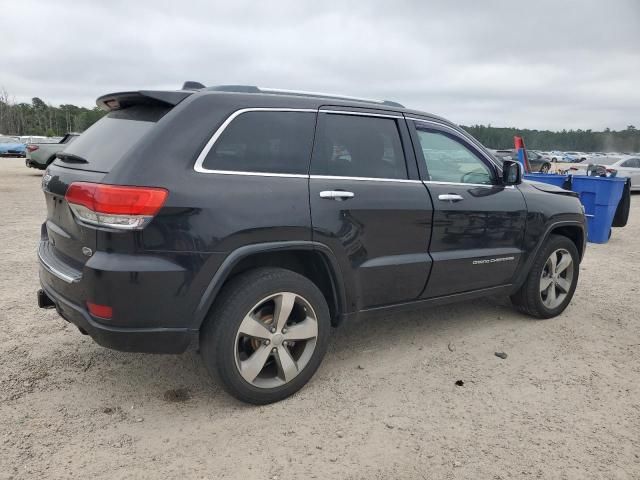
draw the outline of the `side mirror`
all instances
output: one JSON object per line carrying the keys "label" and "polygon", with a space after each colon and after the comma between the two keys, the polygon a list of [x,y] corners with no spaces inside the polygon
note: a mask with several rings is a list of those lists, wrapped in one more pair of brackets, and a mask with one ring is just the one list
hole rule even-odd
{"label": "side mirror", "polygon": [[522,166],[519,162],[510,160],[504,160],[502,168],[502,180],[504,185],[516,185],[522,183]]}

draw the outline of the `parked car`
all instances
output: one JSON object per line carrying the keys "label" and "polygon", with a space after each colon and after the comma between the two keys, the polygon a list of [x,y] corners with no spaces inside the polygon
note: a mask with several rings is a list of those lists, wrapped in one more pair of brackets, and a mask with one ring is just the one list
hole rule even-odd
{"label": "parked car", "polygon": [[[527,152],[527,156],[531,170],[534,172],[548,173],[551,167],[551,162],[536,151],[528,150]],[[494,155],[498,160],[502,161],[505,159],[509,159],[514,161],[518,161],[517,151],[513,150],[493,150]]]}
{"label": "parked car", "polygon": [[20,142],[19,138],[15,137],[4,136],[0,136],[0,156],[7,157],[17,157],[24,156],[26,151],[26,145]]}
{"label": "parked car", "polygon": [[45,169],[55,158],[57,153],[60,152],[76,139],[81,134],[77,133],[71,132],[64,136],[56,143],[51,143],[47,142],[43,143],[31,143],[26,146],[26,156],[25,163],[27,167],[39,169]]}
{"label": "parked car", "polygon": [[49,137],[43,136],[34,136],[36,135],[31,136],[27,135],[28,136],[20,136],[18,137],[20,142],[25,144],[42,142],[46,141]]}
{"label": "parked car", "polygon": [[521,181],[520,164],[507,160],[500,163],[476,140],[452,122],[393,103],[235,86],[205,88],[191,82],[178,91],[146,91],[106,94],[96,102],[109,112],[58,155],[41,179],[48,213],[41,229],[39,306],[56,308],[59,314],[103,346],[127,351],[179,353],[196,341],[207,368],[232,395],[257,405],[276,401],[293,394],[311,379],[327,349],[331,327],[359,318],[491,295],[509,295],[517,308],[534,317],[547,318],[561,314],[573,297],[585,248],[585,216],[576,194],[547,184]]}
{"label": "parked car", "polygon": [[585,153],[581,152],[565,152],[564,155],[563,162],[568,163],[579,163],[585,161],[588,157]]}
{"label": "parked car", "polygon": [[628,177],[631,181],[631,190],[635,191],[640,190],[640,156],[624,156],[622,157],[603,157],[599,158],[591,164],[582,163],[575,165],[570,168],[569,173],[580,174],[586,174],[588,169],[591,165],[603,167],[603,174],[608,175],[614,174],[618,177]]}

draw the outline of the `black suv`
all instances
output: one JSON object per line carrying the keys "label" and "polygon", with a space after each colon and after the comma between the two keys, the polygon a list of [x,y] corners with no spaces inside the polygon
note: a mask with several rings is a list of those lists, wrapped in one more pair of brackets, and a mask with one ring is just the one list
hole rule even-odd
{"label": "black suv", "polygon": [[126,351],[180,353],[196,340],[208,369],[230,393],[247,402],[260,404],[280,400],[301,388],[316,371],[326,351],[331,327],[357,317],[498,294],[509,295],[518,309],[542,319],[560,314],[572,299],[585,246],[585,218],[576,194],[549,185],[522,182],[519,164],[508,160],[501,165],[473,138],[449,121],[393,103],[241,86],[205,87],[191,82],[178,91],[140,91],[105,95],[96,102],[109,113],[60,153],[42,178],[48,217],[41,230],[39,306],[56,308],[59,314],[103,346]]}

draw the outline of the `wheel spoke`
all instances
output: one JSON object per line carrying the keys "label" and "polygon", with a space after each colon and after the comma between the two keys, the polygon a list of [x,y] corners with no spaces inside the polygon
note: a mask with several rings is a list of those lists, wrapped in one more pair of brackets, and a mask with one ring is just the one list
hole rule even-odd
{"label": "wheel spoke", "polygon": [[570,281],[564,278],[560,277],[557,280],[557,285],[563,293],[568,293],[571,285]]}
{"label": "wheel spoke", "polygon": [[292,293],[286,293],[279,294],[274,300],[275,304],[275,308],[274,317],[276,321],[276,327],[278,332],[282,331],[288,320],[293,308],[295,301],[296,296]]}
{"label": "wheel spoke", "polygon": [[551,284],[552,283],[552,279],[551,277],[543,276],[540,281],[540,291],[543,292],[547,290]]}
{"label": "wheel spoke", "polygon": [[281,345],[277,348],[276,355],[276,361],[278,365],[278,369],[281,376],[286,383],[296,376],[298,372],[298,368],[296,362],[292,357],[287,347]]}
{"label": "wheel spoke", "polygon": [[547,293],[547,297],[546,302],[549,307],[553,308],[555,305],[557,301],[557,296],[556,287],[553,283],[548,290]]}
{"label": "wheel spoke", "polygon": [[252,337],[258,338],[265,339],[269,338],[271,334],[265,325],[254,317],[252,313],[249,313],[243,320],[239,328],[239,333],[245,335]]}
{"label": "wheel spoke", "polygon": [[287,328],[287,332],[283,335],[286,340],[306,340],[311,339],[317,337],[318,330],[317,327],[317,322],[309,317],[306,318],[306,319],[298,323]]}
{"label": "wheel spoke", "polygon": [[559,274],[563,272],[571,265],[572,261],[571,256],[567,253],[562,253],[560,259],[560,260],[557,265],[555,271],[556,274]]}
{"label": "wheel spoke", "polygon": [[248,359],[240,362],[240,373],[245,380],[251,383],[255,380],[258,375],[262,370],[271,352],[270,348],[262,344]]}
{"label": "wheel spoke", "polygon": [[549,275],[551,275],[556,271],[557,261],[557,253],[553,252],[549,258],[548,261],[549,271]]}

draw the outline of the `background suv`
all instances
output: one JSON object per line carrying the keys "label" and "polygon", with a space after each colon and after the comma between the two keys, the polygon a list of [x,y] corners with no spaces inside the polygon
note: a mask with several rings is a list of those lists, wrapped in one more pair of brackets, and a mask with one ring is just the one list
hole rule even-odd
{"label": "background suv", "polygon": [[181,90],[125,92],[102,96],[97,103],[109,113],[61,152],[42,177],[48,213],[39,249],[41,286],[39,304],[52,307],[103,346],[129,351],[179,353],[196,339],[209,371],[235,396],[250,403],[271,403],[294,393],[310,379],[325,355],[331,327],[356,317],[496,294],[510,295],[517,308],[541,319],[561,314],[574,294],[585,244],[583,212],[575,194],[548,185],[522,182],[518,164],[507,160],[502,166],[474,139],[449,121],[393,103],[235,86],[206,88],[190,81]]}

